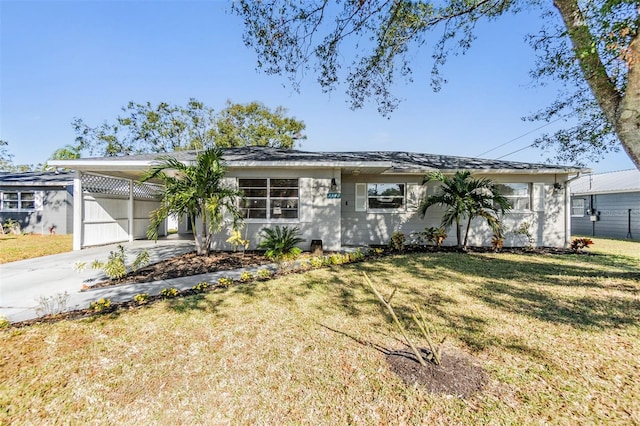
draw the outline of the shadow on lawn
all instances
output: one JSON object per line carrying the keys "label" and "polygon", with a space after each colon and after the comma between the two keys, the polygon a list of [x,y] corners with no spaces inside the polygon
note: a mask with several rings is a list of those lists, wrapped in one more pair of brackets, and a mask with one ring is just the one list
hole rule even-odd
{"label": "shadow on lawn", "polygon": [[[548,256],[532,255],[516,258],[499,255],[447,254],[438,255],[424,254],[400,256],[388,259],[394,266],[425,282],[425,289],[412,288],[408,298],[408,305],[418,304],[437,316],[446,320],[452,327],[469,331],[468,336],[476,335],[483,330],[483,319],[472,315],[452,315],[446,306],[456,302],[444,295],[442,288],[437,289],[427,283],[447,280],[463,285],[462,294],[492,307],[549,322],[566,324],[580,328],[593,327],[600,328],[619,327],[640,323],[640,301],[636,298],[640,291],[640,268],[637,262],[631,266],[633,259],[628,258],[622,263],[619,256],[611,257],[603,255],[564,255],[557,261],[550,262]],[[362,269],[379,280],[385,281],[392,287],[397,278],[391,268],[372,263],[363,265]],[[584,287],[594,289],[588,296],[572,296],[570,291],[560,291],[564,287]],[[623,295],[597,295],[598,290],[619,292]],[[485,345],[481,342],[467,342],[479,348]]]}

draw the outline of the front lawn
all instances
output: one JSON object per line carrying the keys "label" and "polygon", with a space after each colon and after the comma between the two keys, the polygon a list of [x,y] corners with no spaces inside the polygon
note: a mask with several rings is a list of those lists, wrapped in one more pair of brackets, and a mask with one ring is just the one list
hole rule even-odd
{"label": "front lawn", "polygon": [[[583,255],[535,255],[496,253],[438,253],[402,255],[247,284],[87,319],[13,329],[0,333],[0,424],[66,423],[191,424],[629,424],[640,422],[640,243],[632,243],[627,253]],[[364,271],[385,295],[398,288],[393,300],[399,314],[406,319],[410,305],[418,303],[439,336],[447,336],[444,348],[468,353],[486,372],[488,381],[483,391],[469,398],[432,394],[420,387],[405,384],[390,370],[385,354],[394,349],[406,349],[389,316],[362,280]],[[408,332],[417,337],[419,332],[411,325]]]}
{"label": "front lawn", "polygon": [[55,254],[67,252],[72,250],[72,235],[51,235],[26,234],[22,235],[0,235],[0,264]]}

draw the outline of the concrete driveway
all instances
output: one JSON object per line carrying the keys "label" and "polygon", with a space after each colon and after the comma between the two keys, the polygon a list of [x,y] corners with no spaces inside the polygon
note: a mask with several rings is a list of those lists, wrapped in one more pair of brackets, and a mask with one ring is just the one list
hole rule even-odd
{"label": "concrete driveway", "polygon": [[[43,306],[43,299],[53,305],[59,300],[65,301],[65,310],[84,308],[92,301],[102,297],[108,297],[115,289],[103,292],[80,292],[82,285],[106,279],[102,271],[91,269],[91,263],[95,260],[107,260],[110,251],[116,250],[117,244],[64,253],[9,263],[0,265],[0,315],[14,322],[21,321],[37,317]],[[145,249],[150,253],[151,263],[194,250],[193,239],[182,239],[175,234],[157,241],[141,240],[123,244],[128,262],[133,261],[138,253]],[[85,271],[77,272],[73,266],[78,262],[86,262]],[[148,291],[138,286],[134,294]]]}

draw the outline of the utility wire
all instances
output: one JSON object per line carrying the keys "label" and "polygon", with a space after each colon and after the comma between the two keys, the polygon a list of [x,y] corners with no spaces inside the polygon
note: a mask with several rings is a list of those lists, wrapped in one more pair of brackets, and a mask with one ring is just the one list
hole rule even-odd
{"label": "utility wire", "polygon": [[509,156],[516,153],[530,148],[534,146],[535,145],[535,141],[534,143],[509,153],[496,158],[496,160],[501,159],[505,157]]}
{"label": "utility wire", "polygon": [[[564,118],[560,117],[556,119],[539,127],[534,129],[506,142],[495,147],[489,150],[477,155],[478,158],[484,155],[511,143],[524,137],[543,128],[548,126]],[[529,145],[529,146],[505,155],[502,157],[498,157],[501,158],[507,156],[525,149],[530,147],[533,145]]]}

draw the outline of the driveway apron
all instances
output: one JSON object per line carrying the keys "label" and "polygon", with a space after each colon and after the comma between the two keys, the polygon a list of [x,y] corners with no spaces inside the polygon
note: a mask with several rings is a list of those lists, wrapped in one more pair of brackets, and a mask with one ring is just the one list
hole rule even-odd
{"label": "driveway apron", "polygon": [[[108,287],[103,291],[91,291],[81,292],[82,285],[107,279],[102,270],[92,270],[91,263],[95,260],[105,261],[110,253],[119,245],[115,244],[9,263],[0,265],[0,315],[14,322],[35,318],[41,313],[46,301],[49,304],[63,301],[65,310],[78,309],[88,307],[90,302],[103,297],[115,296],[114,302],[130,299],[134,294],[142,292],[151,292],[138,285],[133,294],[129,295],[132,290],[123,292],[125,286]],[[146,249],[149,253],[151,263],[195,250],[193,240],[187,240],[173,235],[157,241],[139,240],[121,244],[124,246],[128,264],[134,260],[138,253]],[[85,263],[85,269],[77,272],[74,266],[79,263]],[[121,297],[129,297],[121,300]]]}

